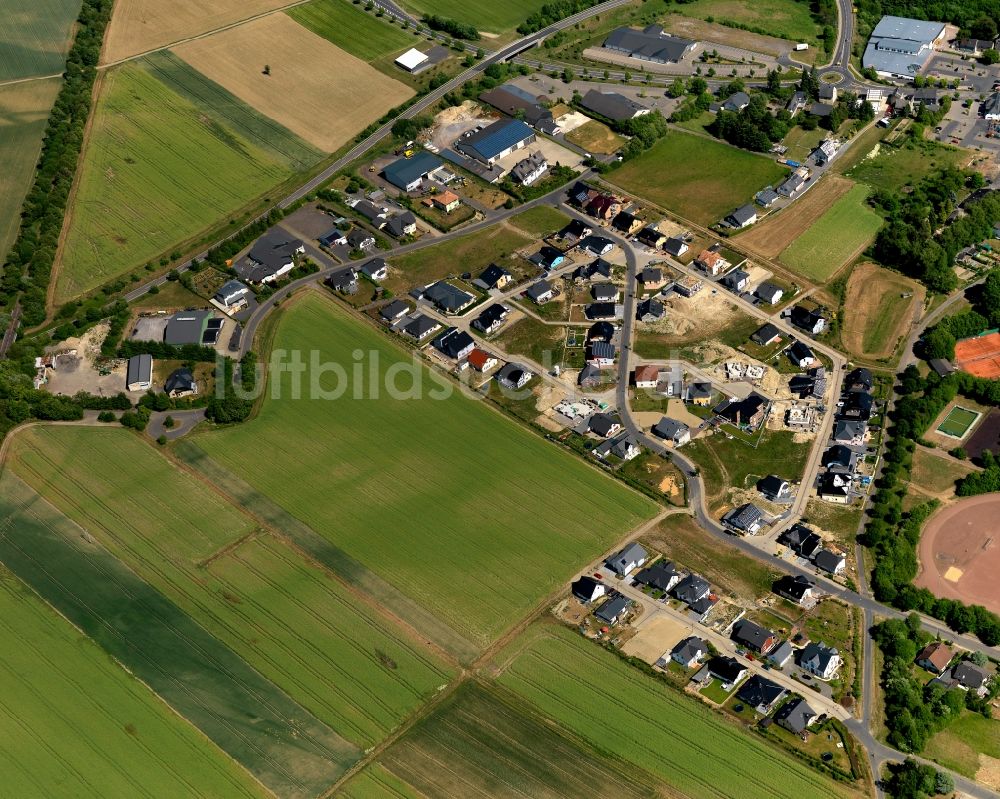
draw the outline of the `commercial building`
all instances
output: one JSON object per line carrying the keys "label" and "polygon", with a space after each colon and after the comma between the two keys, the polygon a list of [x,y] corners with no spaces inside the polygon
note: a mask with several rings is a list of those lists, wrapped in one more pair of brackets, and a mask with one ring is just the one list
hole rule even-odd
{"label": "commercial building", "polygon": [[892,16],[884,16],[873,30],[861,62],[865,68],[874,68],[877,74],[883,77],[911,79],[924,69],[938,45],[945,40],[946,27],[944,23],[918,20]]}

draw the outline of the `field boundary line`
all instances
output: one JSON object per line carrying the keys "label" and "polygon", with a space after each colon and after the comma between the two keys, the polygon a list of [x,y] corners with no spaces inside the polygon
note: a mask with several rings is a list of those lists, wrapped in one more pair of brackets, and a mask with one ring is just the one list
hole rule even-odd
{"label": "field boundary line", "polygon": [[204,559],[195,563],[195,568],[204,569],[210,566],[217,560],[230,554],[244,544],[249,542],[268,532],[261,527],[256,527],[244,535],[232,541],[227,543]]}

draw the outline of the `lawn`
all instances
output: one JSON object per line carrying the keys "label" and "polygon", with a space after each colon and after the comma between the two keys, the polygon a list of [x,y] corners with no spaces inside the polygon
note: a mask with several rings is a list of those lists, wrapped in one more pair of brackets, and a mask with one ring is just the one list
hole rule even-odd
{"label": "lawn", "polygon": [[40,80],[0,87],[0,199],[0,262],[4,261],[18,231],[22,203],[33,181],[49,112],[61,85],[60,79]]}
{"label": "lawn", "polygon": [[623,138],[610,129],[606,124],[596,120],[592,120],[565,134],[565,139],[590,153],[605,154],[611,154],[617,152],[625,142]]}
{"label": "lawn", "polygon": [[807,130],[797,125],[791,129],[781,143],[788,148],[785,157],[803,164],[810,154],[829,133],[826,129],[818,127],[811,130]]}
{"label": "lawn", "polygon": [[76,196],[56,285],[57,304],[96,287],[193,238],[232,215],[297,171],[290,161],[273,152],[285,141],[280,133],[269,150],[257,144],[257,130],[243,130],[241,114],[228,121],[224,114],[237,107],[234,103],[223,112],[193,102],[157,78],[160,59],[147,63],[137,62],[107,71],[92,121],[92,131],[82,159]]}
{"label": "lawn", "polygon": [[[122,430],[41,428],[25,432],[16,442],[15,472],[88,532],[108,550],[336,732],[362,748],[378,742],[407,715],[451,676],[423,647],[407,640],[401,629],[375,613],[287,545],[266,535],[251,536],[251,522],[141,441]],[[56,470],[70,480],[59,489],[45,478]],[[197,507],[205,510],[193,521],[183,509]],[[95,458],[105,465],[99,471],[90,468]],[[166,507],[158,498],[171,497]]]}
{"label": "lawn", "polygon": [[[805,799],[857,795],[850,789],[833,782],[739,728],[694,699],[671,689],[569,630],[554,627],[549,635],[540,635],[528,643],[500,675],[499,682],[534,703],[543,714],[609,754],[628,760],[667,782],[690,799],[739,796],[748,799]],[[782,775],[778,780],[760,780],[753,776],[765,773]]]}
{"label": "lawn", "polygon": [[913,456],[910,485],[924,492],[935,495],[942,494],[949,496],[954,496],[955,485],[957,480],[968,475],[974,468],[967,462],[962,462],[946,457],[938,456],[933,452],[918,446],[914,451]]}
{"label": "lawn", "polygon": [[346,51],[369,62],[420,44],[413,34],[374,16],[343,0],[315,0],[309,3],[288,9],[286,13],[302,25]]}
{"label": "lawn", "polygon": [[672,130],[651,148],[638,157],[627,162],[608,176],[611,180],[625,189],[695,222],[705,225],[718,221],[733,209],[750,201],[755,193],[765,186],[774,184],[787,174],[787,170],[771,159],[713,140]]}
{"label": "lawn", "polygon": [[443,278],[469,272],[475,276],[491,263],[497,262],[530,243],[529,238],[504,223],[464,236],[450,239],[444,242],[432,245],[393,259],[390,264],[397,268],[385,282],[386,286],[399,294],[415,286],[424,286]]}
{"label": "lawn", "polygon": [[477,683],[467,683],[385,753],[381,761],[391,772],[427,799],[449,799],[456,796],[502,797],[611,796],[633,799],[661,794],[663,787],[647,775],[635,773],[562,734],[528,708],[516,707],[499,698],[493,691]]}
{"label": "lawn", "polygon": [[554,325],[547,325],[531,317],[525,317],[501,332],[496,339],[498,345],[512,355],[522,355],[543,366],[554,365],[563,361],[565,357],[565,331],[563,327]]}
{"label": "lawn", "polygon": [[[975,779],[980,768],[989,773],[995,774],[995,768],[990,768],[1000,757],[1000,722],[996,719],[987,719],[980,715],[966,711],[961,717],[933,736],[928,743],[922,755],[958,772],[971,779]],[[986,758],[993,759],[985,762]]]}
{"label": "lawn", "polygon": [[510,32],[546,3],[542,0],[509,0],[487,4],[477,0],[405,0],[402,5],[414,12],[417,17],[423,14],[434,14],[475,26],[479,31],[499,34]]}
{"label": "lawn", "polygon": [[561,230],[570,220],[564,213],[550,206],[541,205],[516,215],[510,220],[510,224],[533,236],[544,237]]}
{"label": "lawn", "polygon": [[55,613],[5,569],[0,569],[0,629],[5,644],[0,652],[0,677],[4,685],[4,711],[0,716],[0,766],[4,775],[4,794],[11,796],[73,796],[78,797],[143,796],[170,799],[180,796],[263,797],[266,793],[240,768],[187,723],[166,708],[148,688],[117,665],[104,652]]}
{"label": "lawn", "polygon": [[[408,354],[320,294],[310,294],[284,312],[276,330],[275,350],[308,353],[328,370],[310,370],[303,398],[293,396],[293,379],[287,371],[273,377],[271,391],[254,422],[196,437],[195,443],[224,469],[236,474],[347,556],[372,571],[481,648],[572,575],[579,566],[608,547],[654,511],[654,504],[482,405],[454,391],[444,377],[413,364],[414,373],[399,375],[412,361]],[[368,376],[350,388],[331,373],[329,364],[349,364]],[[247,459],[248,451],[267,451],[267,459]],[[351,362],[355,350],[365,353],[363,363]],[[339,383],[344,396],[330,397]]]}
{"label": "lawn", "polygon": [[[164,702],[248,771],[273,793],[295,799],[309,799],[327,789],[362,754],[359,749],[337,735],[188,616],[182,609],[139,577],[8,469],[0,481],[0,517],[7,533],[0,539],[0,560],[82,632],[160,696]],[[158,497],[151,476],[138,474],[132,479],[144,487],[129,510],[138,512],[138,502],[149,501],[160,507],[171,504],[169,497]],[[198,514],[209,514],[214,504],[206,487]],[[56,490],[63,486],[56,470],[46,474]],[[89,510],[101,516],[100,498],[93,499]],[[79,701],[81,683],[74,683],[74,701]],[[208,524],[223,525],[224,517]]]}
{"label": "lawn", "polygon": [[827,280],[843,265],[861,253],[874,238],[883,223],[882,217],[866,203],[870,189],[867,185],[856,185],[840,198],[810,227],[782,252],[779,260],[808,278],[821,282]]}
{"label": "lawn", "polygon": [[877,155],[860,161],[847,172],[848,176],[872,187],[894,190],[913,185],[930,172],[949,166],[959,167],[968,161],[968,151],[933,141],[915,141],[907,137],[903,146],[897,146],[882,144]]}
{"label": "lawn", "polygon": [[769,35],[798,42],[816,43],[819,30],[812,16],[809,3],[792,0],[758,0],[752,4],[736,0],[694,0],[676,7],[684,15],[712,21],[731,21],[746,25]]}
{"label": "lawn", "polygon": [[942,433],[949,436],[960,439],[964,437],[980,415],[977,411],[970,410],[959,406],[955,406],[949,412],[943,421],[938,425],[937,430]]}
{"label": "lawn", "polygon": [[74,24],[81,7],[81,0],[5,0],[3,5],[4,25],[4,36],[0,43],[0,82],[29,77],[55,75],[62,72]]}

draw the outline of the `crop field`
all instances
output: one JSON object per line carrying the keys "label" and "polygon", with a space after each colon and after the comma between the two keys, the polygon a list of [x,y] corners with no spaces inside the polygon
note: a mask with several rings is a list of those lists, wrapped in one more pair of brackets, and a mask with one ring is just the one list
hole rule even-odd
{"label": "crop field", "polygon": [[16,236],[20,220],[21,205],[32,183],[48,115],[61,84],[60,79],[40,80],[0,87],[0,189],[0,262],[4,261],[7,253]]}
{"label": "crop field", "polygon": [[285,12],[298,23],[356,57],[368,62],[402,51],[410,47],[421,45],[422,41],[412,33],[378,18],[343,0],[314,0],[310,3],[290,8]]}
{"label": "crop field", "polygon": [[[511,647],[523,646],[497,680],[537,706],[540,712],[611,755],[630,761],[693,799],[721,799],[738,795],[747,799],[802,799],[856,796],[861,795],[829,779],[721,718],[696,700],[677,693],[567,629],[555,628],[524,644],[522,639]],[[761,774],[780,775],[780,779],[759,780]]]}
{"label": "crop field", "polygon": [[872,264],[861,264],[851,272],[847,285],[843,311],[842,341],[848,350],[862,357],[882,358],[891,355],[911,320],[915,307],[922,307],[924,290],[921,285],[899,274]]}
{"label": "crop field", "polygon": [[106,34],[102,63],[110,63],[187,39],[287,5],[287,0],[214,0],[209,5],[200,0],[171,0],[170,4],[157,0],[116,0],[111,21]]}
{"label": "crop field", "polygon": [[[370,610],[283,543],[264,535],[247,536],[250,521],[132,435],[116,430],[40,428],[17,437],[14,471],[129,567],[335,731],[361,747],[373,745],[449,678],[444,668],[419,647],[397,639],[403,632]],[[183,508],[205,509],[192,524]],[[55,483],[46,479],[57,471],[68,480]],[[89,467],[97,457],[105,466],[97,473]],[[159,495],[171,498],[168,508],[156,500]]]}
{"label": "crop field", "polygon": [[811,16],[810,4],[796,0],[760,0],[751,4],[736,0],[695,0],[678,6],[677,10],[683,14],[701,19],[734,21],[764,31],[773,36],[795,41],[808,42],[815,45],[819,28]]}
{"label": "crop field", "polygon": [[866,204],[869,188],[865,185],[856,185],[838,200],[782,253],[780,260],[791,268],[820,283],[828,279],[845,264],[860,254],[871,242],[883,224],[882,217]]}
{"label": "crop field", "polygon": [[275,120],[314,146],[326,152],[334,152],[372,122],[414,95],[412,88],[391,78],[298,23],[286,14],[273,14],[215,34],[179,45],[172,50],[180,58],[264,115]]}
{"label": "crop field", "polygon": [[97,646],[88,641],[15,579],[11,573],[0,567],[0,630],[5,644],[0,652],[0,677],[4,685],[3,712],[0,716],[0,766],[4,775],[4,792],[11,796],[73,796],[77,797],[142,796],[169,798],[185,795],[240,797],[264,797],[264,793],[244,771],[165,706],[143,684],[118,667]]}
{"label": "crop field", "polygon": [[354,776],[335,794],[342,799],[424,799],[418,792],[377,763],[367,767]]}
{"label": "crop field", "polygon": [[754,194],[765,186],[774,184],[787,174],[787,170],[772,160],[729,145],[689,134],[671,131],[651,148],[638,157],[627,162],[609,176],[617,185],[697,223],[706,225],[718,221],[735,208],[752,200]]}
{"label": "crop field", "polygon": [[99,545],[88,532],[71,521],[8,469],[0,480],[0,518],[7,532],[0,540],[0,560],[53,607],[162,698],[172,708],[251,773],[272,792],[293,799],[310,799],[328,788],[362,752],[329,729],[156,590]]}
{"label": "crop field", "polygon": [[89,143],[84,150],[75,201],[69,221],[66,242],[56,284],[56,303],[61,303],[118,276],[202,232],[289,177],[294,171],[289,165],[216,120],[202,108],[172,90],[138,62],[108,71],[94,115]]}
{"label": "crop field", "polygon": [[23,78],[61,74],[69,47],[72,28],[81,7],[81,0],[5,0],[3,7],[4,36],[0,40],[0,82]]}
{"label": "crop field", "polygon": [[[654,505],[480,404],[454,392],[422,367],[398,377],[410,357],[361,321],[347,315],[321,294],[311,294],[284,312],[276,331],[275,350],[314,352],[320,363],[351,364],[354,349],[367,353],[360,367],[367,377],[349,386],[331,373],[311,372],[301,398],[294,397],[290,374],[277,375],[256,421],[199,436],[193,441],[216,462],[280,504],[283,509],[482,647],[573,573],[576,568],[654,512]],[[269,452],[268,459],[246,459],[248,449]],[[334,400],[336,383],[344,393]]]}
{"label": "crop field", "polygon": [[529,16],[544,5],[544,0],[506,0],[506,2],[490,2],[462,0],[406,0],[401,4],[419,17],[422,13],[435,14],[457,20],[474,26],[482,32],[500,34],[512,31]]}
{"label": "crop field", "polygon": [[481,685],[466,683],[427,718],[387,751],[381,761],[385,766],[429,799],[446,799],[457,796],[496,797],[560,797],[590,795],[620,796],[629,799],[660,796],[651,778],[624,769],[560,735],[541,719],[508,704]]}

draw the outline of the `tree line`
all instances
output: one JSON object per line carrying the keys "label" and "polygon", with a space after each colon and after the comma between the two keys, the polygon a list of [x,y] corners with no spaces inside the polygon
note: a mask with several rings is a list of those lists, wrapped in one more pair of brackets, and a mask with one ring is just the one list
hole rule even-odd
{"label": "tree line", "polygon": [[983,283],[974,295],[972,308],[947,317],[925,331],[919,343],[919,354],[927,360],[938,358],[950,360],[955,356],[955,346],[958,340],[978,335],[992,328],[1000,327],[1000,269],[994,269],[986,277]]}
{"label": "tree line", "polygon": [[517,27],[517,32],[524,36],[538,31],[565,18],[597,5],[602,0],[556,0],[556,2],[545,3],[537,12],[532,14],[522,23]]}

